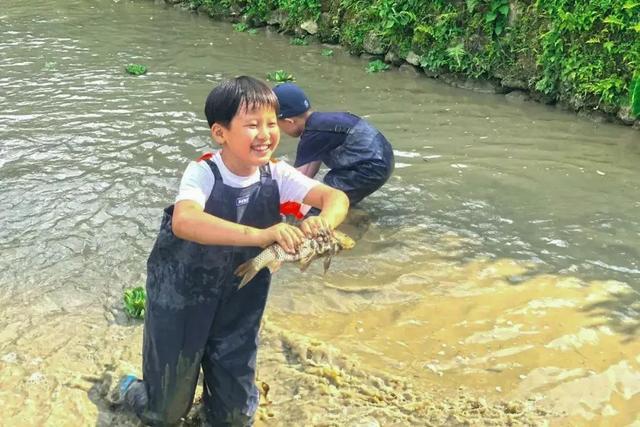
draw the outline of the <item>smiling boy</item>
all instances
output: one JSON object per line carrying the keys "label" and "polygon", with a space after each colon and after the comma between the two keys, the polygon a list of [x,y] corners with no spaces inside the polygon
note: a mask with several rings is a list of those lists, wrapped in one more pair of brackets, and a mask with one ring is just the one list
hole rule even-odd
{"label": "smiling boy", "polygon": [[[292,253],[305,236],[313,236],[332,230],[342,222],[348,209],[348,199],[343,193],[309,178],[285,163],[269,161],[281,140],[277,122],[278,102],[272,90],[265,83],[250,77],[242,76],[223,83],[213,89],[206,100],[205,111],[212,137],[222,149],[204,155],[188,166],[182,178],[175,204],[165,209],[160,231],[147,263],[147,303],[145,315],[143,354],[143,380],[128,375],[120,383],[121,398],[145,423],[166,425],[178,422],[190,409],[201,367],[203,372],[203,402],[208,422],[214,425],[251,425],[260,396],[254,383],[259,328],[269,289],[270,273],[265,268],[243,288],[237,289],[238,279],[232,274],[236,267],[259,253],[262,248],[276,242]],[[299,228],[281,222],[280,206],[291,202],[309,204],[321,210],[320,216],[307,218]]]}

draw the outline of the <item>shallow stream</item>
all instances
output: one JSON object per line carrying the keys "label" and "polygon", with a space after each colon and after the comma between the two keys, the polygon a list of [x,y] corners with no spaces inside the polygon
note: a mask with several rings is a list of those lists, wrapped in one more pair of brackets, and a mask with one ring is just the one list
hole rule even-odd
{"label": "shallow stream", "polygon": [[[319,262],[303,274],[286,265],[274,278],[261,352],[259,380],[270,385],[258,421],[267,425],[400,425],[511,422],[528,424],[640,426],[640,167],[640,133],[622,126],[595,123],[552,107],[454,88],[428,78],[398,71],[367,75],[364,62],[335,46],[333,57],[321,56],[322,45],[290,46],[288,37],[262,28],[256,35],[234,32],[230,24],[148,1],[54,0],[44,3],[4,0],[0,12],[0,179],[0,425],[136,425],[135,420],[110,408],[105,398],[111,377],[124,370],[140,370],[141,324],[127,320],[120,305],[123,289],[143,283],[145,263],[159,224],[161,209],[175,198],[178,181],[188,161],[211,149],[202,105],[208,92],[220,80],[244,73],[261,77],[280,68],[294,74],[317,110],[348,110],[366,117],[386,134],[396,150],[396,172],[386,186],[355,209],[343,229],[359,239],[355,249],[336,258],[325,277]],[[150,70],[144,77],[131,77],[122,70],[127,63],[144,63]],[[293,161],[294,140],[284,138],[278,155]]]}

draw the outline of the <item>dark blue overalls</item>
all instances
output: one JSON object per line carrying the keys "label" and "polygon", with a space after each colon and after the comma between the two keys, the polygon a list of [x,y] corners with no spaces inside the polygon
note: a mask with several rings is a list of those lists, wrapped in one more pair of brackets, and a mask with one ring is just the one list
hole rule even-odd
{"label": "dark blue overalls", "polygon": [[[165,210],[159,234],[148,260],[147,295],[143,350],[143,379],[148,399],[147,405],[134,409],[144,422],[154,425],[169,425],[177,422],[190,410],[201,366],[204,374],[203,398],[208,420],[213,425],[251,425],[259,402],[259,394],[255,384],[255,375],[259,328],[269,291],[270,273],[265,268],[245,287],[237,289],[238,279],[233,274],[234,269],[243,262],[257,255],[262,249],[255,247],[243,247],[203,245],[178,238],[172,232],[173,205]],[[207,160],[215,177],[215,184],[203,211],[223,219],[262,229],[280,222],[278,188],[267,165],[260,169],[260,182],[245,188],[234,188],[224,184],[218,168],[211,160]]]}
{"label": "dark blue overalls", "polygon": [[385,137],[373,126],[363,119],[358,120],[353,126],[345,126],[335,122],[335,120],[323,120],[324,113],[315,113],[320,118],[311,125],[305,128],[305,132],[321,132],[340,133],[345,135],[345,141],[333,149],[324,153],[321,158],[322,162],[327,165],[330,170],[324,177],[324,183],[330,186],[341,190],[346,193],[352,206],[381,187],[391,175],[394,169],[394,157],[392,147]]}

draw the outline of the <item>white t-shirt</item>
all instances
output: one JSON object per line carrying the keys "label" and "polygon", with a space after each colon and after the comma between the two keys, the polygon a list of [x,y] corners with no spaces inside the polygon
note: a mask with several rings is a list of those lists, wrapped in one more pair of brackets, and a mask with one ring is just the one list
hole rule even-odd
{"label": "white t-shirt", "polygon": [[[280,196],[280,204],[291,202],[301,203],[311,188],[319,184],[319,182],[304,175],[288,164],[281,161],[270,161],[270,167],[272,178],[276,181]],[[204,207],[214,186],[215,178],[209,164],[204,160],[198,160],[189,163],[182,177],[176,202],[183,200],[192,200]],[[218,167],[224,183],[229,186],[237,188],[243,188],[260,181],[260,173],[259,169],[253,174],[249,176],[239,176],[234,174],[224,165],[219,150],[212,155],[211,159]],[[303,213],[310,207],[304,205]]]}

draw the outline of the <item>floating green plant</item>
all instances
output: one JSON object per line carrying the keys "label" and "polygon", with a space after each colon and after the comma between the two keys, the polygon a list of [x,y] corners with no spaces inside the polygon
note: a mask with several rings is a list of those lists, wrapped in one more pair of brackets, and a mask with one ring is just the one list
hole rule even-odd
{"label": "floating green plant", "polygon": [[278,71],[274,71],[267,74],[267,79],[271,81],[280,82],[294,81],[295,79],[293,75],[283,70],[276,70]]}
{"label": "floating green plant", "polygon": [[56,68],[57,63],[54,61],[48,61],[44,63],[43,70],[50,71],[55,70]]}
{"label": "floating green plant", "polygon": [[334,52],[332,49],[324,48],[326,49],[322,49],[321,54],[323,56],[331,56],[335,53]]}
{"label": "floating green plant", "polygon": [[292,45],[301,46],[305,46],[309,44],[308,40],[306,38],[302,37],[295,37],[290,39],[290,44]]}
{"label": "floating green plant", "polygon": [[370,61],[366,67],[366,71],[369,73],[374,73],[384,71],[389,69],[390,68],[388,64],[387,64],[383,61],[379,59],[375,59],[377,60]]}
{"label": "floating green plant", "polygon": [[258,30],[255,28],[250,28],[247,32],[252,35],[254,35],[258,33]]}
{"label": "floating green plant", "polygon": [[249,28],[249,26],[245,23],[234,23],[233,26],[234,31],[239,32],[244,32],[248,30]]}
{"label": "floating green plant", "polygon": [[125,291],[123,299],[124,301],[124,307],[125,311],[130,318],[140,319],[144,317],[146,295],[144,287],[138,286],[140,287],[131,288]]}
{"label": "floating green plant", "polygon": [[138,76],[141,75],[145,74],[147,71],[147,67],[143,65],[139,64],[130,64],[125,67],[126,72],[132,75]]}

